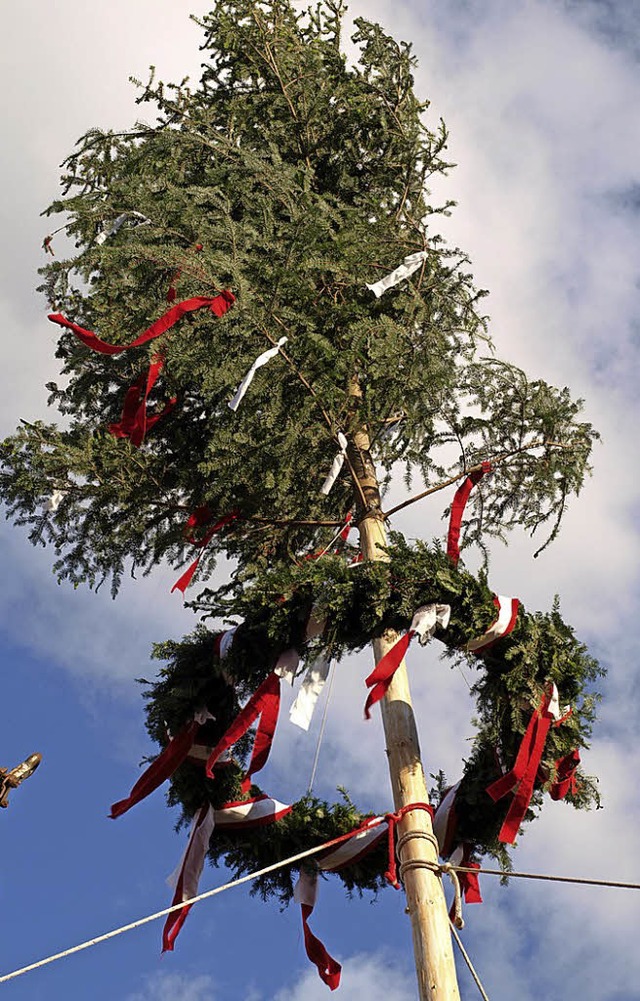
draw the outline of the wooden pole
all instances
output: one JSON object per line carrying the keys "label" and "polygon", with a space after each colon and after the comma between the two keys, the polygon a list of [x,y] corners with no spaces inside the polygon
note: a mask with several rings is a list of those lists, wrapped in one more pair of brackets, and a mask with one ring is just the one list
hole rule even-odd
{"label": "wooden pole", "polygon": [[[420,1001],[460,1001],[457,983],[448,913],[441,878],[423,864],[438,862],[430,815],[422,809],[405,813],[398,825],[398,853],[411,925]],[[411,702],[406,666],[403,660],[381,704],[382,715],[395,810],[417,802],[427,803],[428,798],[415,720]],[[376,473],[370,456],[368,432],[356,432],[350,454],[351,468],[357,476],[368,509],[360,514],[359,528],[361,552],[369,560],[385,560],[386,533],[380,506],[380,499]],[[372,642],[376,664],[399,638],[395,632],[389,631]]]}

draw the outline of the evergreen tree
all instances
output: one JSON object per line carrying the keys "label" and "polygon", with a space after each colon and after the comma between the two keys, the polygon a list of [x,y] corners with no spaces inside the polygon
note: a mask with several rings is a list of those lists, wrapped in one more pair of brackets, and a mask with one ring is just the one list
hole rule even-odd
{"label": "evergreen tree", "polygon": [[[545,532],[542,547],[555,537],[569,497],[581,490],[596,433],[581,417],[581,402],[495,356],[464,252],[448,246],[436,229],[454,203],[432,204],[428,180],[448,171],[446,128],[414,94],[410,45],[393,41],[378,25],[356,20],[357,63],[350,65],[340,46],[345,11],[341,0],[325,0],[301,15],[285,0],[220,0],[202,22],[204,63],[199,84],[142,83],[139,102],[157,108],[156,124],[139,123],[127,134],[90,129],[64,164],[63,195],[47,212],[64,213],[77,253],[46,265],[42,287],[55,314],[123,348],[179,302],[226,295],[216,315],[201,302],[158,338],[114,355],[92,351],[70,326],[63,326],[58,345],[65,385],[49,384],[50,400],[62,416],[61,426],[26,422],[2,444],[1,494],[15,523],[30,525],[32,540],[54,546],[58,578],[96,587],[109,577],[114,596],[126,571],[150,572],[162,559],[177,567],[200,551],[199,580],[208,580],[220,553],[238,561],[230,584],[201,594],[192,605],[208,614],[244,616],[246,629],[224,672],[211,674],[209,632],[159,649],[171,664],[151,693],[149,728],[162,745],[169,727],[183,726],[197,699],[218,706],[214,740],[288,643],[305,652],[304,622],[319,603],[328,620],[327,632],[314,643],[338,656],[394,629],[406,629],[418,604],[448,600],[454,612],[445,640],[455,655],[492,620],[492,595],[486,580],[455,569],[437,544],[410,547],[394,536],[381,564],[372,558],[354,574],[341,554],[303,560],[329,546],[350,512],[359,528],[384,521],[383,496],[393,471],[400,469],[434,493],[489,460],[494,470],[471,495],[464,544],[501,537],[513,526]],[[598,671],[555,610],[548,616],[528,617],[482,661],[487,676],[478,683],[481,729],[467,783],[468,837],[477,846],[508,862],[496,834],[507,807],[483,804],[496,742],[511,750],[549,678],[563,686],[563,698],[577,700],[573,720],[552,738],[532,805],[555,777],[556,758],[588,740],[594,701],[583,689]],[[335,828],[309,825],[316,801],[305,804],[307,823],[289,819],[292,848],[354,824],[354,808],[333,811]],[[193,815],[202,795],[202,780],[183,768],[174,779],[171,796]],[[419,252],[421,267],[378,299],[368,287]],[[270,347],[280,348],[253,381],[236,411],[228,405],[253,360]],[[249,866],[245,849],[222,837],[210,851],[242,871]],[[320,490],[342,444],[346,438],[346,461],[328,495]],[[276,824],[254,857],[279,856],[284,843]],[[345,877],[347,885],[378,886],[379,866]],[[262,890],[290,896],[290,876],[262,882]],[[591,801],[591,788],[586,780],[571,794],[577,806]],[[234,790],[208,783],[206,793],[219,803]]]}

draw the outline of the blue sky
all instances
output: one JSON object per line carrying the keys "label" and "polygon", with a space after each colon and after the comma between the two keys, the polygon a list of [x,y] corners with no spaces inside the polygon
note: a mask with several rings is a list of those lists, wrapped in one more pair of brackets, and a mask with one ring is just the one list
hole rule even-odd
{"label": "blue sky", "polygon": [[[428,4],[368,0],[351,6],[413,42],[420,63],[416,86],[451,129],[450,155],[459,165],[436,194],[460,203],[442,229],[470,254],[477,283],[490,289],[487,307],[498,352],[539,376],[586,397],[588,417],[603,433],[591,480],[570,508],[561,539],[535,562],[531,540],[519,536],[493,553],[491,582],[497,592],[519,595],[529,608],[547,609],[558,591],[565,616],[609,668],[600,727],[584,767],[600,776],[605,810],[585,815],[551,802],[514,854],[518,869],[638,881],[638,680],[638,467],[640,122],[639,11],[631,2],[545,2],[541,0],[435,0]],[[127,584],[117,601],[55,584],[47,551],[33,550],[18,529],[0,526],[0,654],[4,667],[1,764],[12,765],[34,749],[43,752],[43,765],[0,816],[0,897],[4,912],[0,973],[10,970],[166,906],[171,893],[164,883],[184,844],[159,793],[117,822],[107,820],[108,804],[128,791],[147,746],[136,677],[154,671],[147,658],[151,642],[190,631],[193,617],[168,590],[176,574],[162,570],[149,580]],[[197,73],[199,32],[186,15],[205,12],[207,4],[148,0],[97,2],[23,0],[5,11],[1,96],[3,122],[0,297],[3,312],[4,376],[0,404],[1,430],[44,413],[44,382],[55,376],[54,335],[35,287],[48,225],[38,214],[57,192],[58,165],[81,133],[94,124],[125,128],[140,114],[127,76],[143,76],[152,62],[165,80]],[[173,955],[160,959],[161,921],[2,986],[8,1001],[80,999],[136,1001],[312,1001],[329,995],[304,958],[298,909],[282,913],[240,889],[198,906],[188,920]],[[562,1001],[570,990],[584,1001],[630,1001],[638,996],[640,958],[635,942],[640,904],[634,893],[513,882],[506,890],[484,878],[485,906],[466,909],[465,941],[492,1001]],[[323,885],[312,925],[345,965],[341,998],[398,1001],[415,997],[409,931],[400,894],[384,892],[377,903],[348,899],[329,881]],[[362,724],[363,679],[370,662],[363,656],[341,667],[318,778],[317,792],[331,796],[337,777],[365,807],[384,811],[390,804],[380,724]],[[426,766],[457,779],[473,714],[464,680],[435,656],[413,655],[410,666]],[[293,799],[305,789],[315,742],[282,726],[265,784],[279,799]],[[441,532],[440,507],[413,508],[394,527],[425,537]],[[222,883],[224,874],[208,869],[201,887]],[[462,973],[462,995],[475,997]]]}

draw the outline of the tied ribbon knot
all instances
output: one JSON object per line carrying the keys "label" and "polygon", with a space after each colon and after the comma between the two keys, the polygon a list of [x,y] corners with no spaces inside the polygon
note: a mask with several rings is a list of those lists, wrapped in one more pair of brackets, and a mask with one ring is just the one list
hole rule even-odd
{"label": "tied ribbon knot", "polygon": [[396,889],[400,889],[400,884],[397,874],[396,851],[396,844],[395,842],[397,825],[407,813],[419,809],[428,812],[432,820],[434,815],[434,809],[427,803],[417,802],[400,808],[397,812],[385,814],[385,819],[388,826],[388,868],[384,875],[388,882]]}
{"label": "tied ribbon knot", "polygon": [[576,777],[576,773],[580,762],[580,752],[576,749],[555,762],[556,774],[555,780],[549,790],[550,797],[555,801],[564,799],[568,793],[575,794],[578,790],[579,783]]}

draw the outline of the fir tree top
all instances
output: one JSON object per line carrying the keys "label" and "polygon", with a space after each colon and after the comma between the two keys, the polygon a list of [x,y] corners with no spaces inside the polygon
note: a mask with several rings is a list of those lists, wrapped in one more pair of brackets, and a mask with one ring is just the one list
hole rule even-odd
{"label": "fir tree top", "polygon": [[[549,520],[553,537],[568,497],[583,481],[595,432],[579,419],[580,401],[493,357],[464,253],[446,246],[435,227],[453,203],[430,204],[428,178],[446,171],[446,127],[429,125],[428,106],[414,95],[411,50],[365,20],[356,20],[357,63],[349,65],[339,45],[345,9],[340,0],[326,0],[302,15],[286,0],[227,0],[202,19],[204,64],[200,83],[165,86],[151,78],[138,99],[157,108],[156,124],[137,124],[129,133],[89,130],[65,164],[63,195],[47,212],[64,212],[78,253],[47,265],[43,287],[52,308],[113,343],[126,344],[166,311],[169,286],[179,300],[231,290],[237,302],[221,319],[199,310],[153,343],[113,357],[92,353],[70,331],[63,331],[58,348],[67,385],[50,384],[51,399],[64,417],[63,428],[27,423],[3,444],[0,489],[14,519],[33,525],[32,538],[54,542],[59,577],[93,585],[111,575],[115,592],[127,564],[147,570],[164,558],[177,563],[185,556],[184,523],[191,512],[206,505],[213,519],[238,511],[234,525],[213,538],[203,565],[210,570],[216,551],[225,550],[250,570],[297,555],[331,534],[354,505],[359,516],[380,507],[377,485],[398,462],[421,473],[428,488],[488,457],[501,459],[481,495],[469,540],[519,524],[532,531]],[[152,410],[176,396],[176,408],[153,427],[140,449],[107,433],[120,418],[125,394],[160,350],[165,368],[148,401]],[[236,414],[226,405],[254,358],[286,335],[287,343],[254,382]],[[366,287],[420,250],[427,254],[414,278],[376,299]],[[319,489],[337,451],[339,431],[348,439],[347,464],[328,498]],[[42,517],[42,506],[55,489],[64,494],[57,511]]]}

